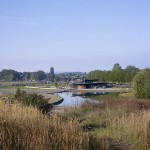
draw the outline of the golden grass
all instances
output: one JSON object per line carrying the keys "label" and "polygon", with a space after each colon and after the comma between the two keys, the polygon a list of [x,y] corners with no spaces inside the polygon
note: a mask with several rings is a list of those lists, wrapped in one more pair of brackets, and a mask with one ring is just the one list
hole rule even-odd
{"label": "golden grass", "polygon": [[94,104],[86,103],[80,107],[70,109],[66,109],[63,114],[48,116],[44,115],[36,109],[31,107],[25,107],[19,104],[4,104],[2,101],[0,104],[0,149],[5,150],[15,149],[20,150],[34,150],[32,149],[41,150],[105,150],[115,149],[130,150],[150,150],[150,102],[145,100],[138,100],[129,98],[127,99],[114,99],[109,99],[100,104]]}
{"label": "golden grass", "polygon": [[68,115],[68,118],[72,117],[73,118],[78,117],[80,124],[83,128],[84,129],[88,130],[91,135],[90,136],[90,142],[89,147],[95,150],[108,150],[112,149],[127,150],[149,150],[150,148],[150,101],[146,100],[126,99],[128,98],[124,99],[120,99],[106,100],[102,103],[99,106],[98,104],[94,105],[87,103],[80,107],[75,110],[66,113],[64,117]]}
{"label": "golden grass", "polygon": [[[132,100],[126,100],[128,101],[116,103],[116,106],[112,107],[112,105],[107,107],[106,109],[98,113],[99,115],[99,122],[105,122],[105,127],[100,129],[96,129],[95,133],[101,138],[104,140],[105,138],[105,146],[111,145],[113,148],[113,145],[118,146],[123,149],[140,150],[149,150],[150,148],[150,109],[145,106],[145,109],[144,106],[144,102],[136,102]],[[95,114],[91,115],[94,116],[94,115]],[[97,119],[98,121],[98,116]]]}
{"label": "golden grass", "polygon": [[0,94],[0,99],[2,97],[6,97],[7,96],[8,98],[9,94]]}
{"label": "golden grass", "polygon": [[150,110],[144,110],[134,113],[130,113],[129,115],[120,117],[113,118],[110,122],[110,126],[108,126],[108,131],[111,131],[112,136],[117,138],[121,140],[127,141],[131,146],[132,149],[136,149],[140,150],[149,149],[150,147]]}
{"label": "golden grass", "polygon": [[24,107],[18,104],[5,104],[1,102],[0,105],[0,149],[5,150],[15,149],[20,150],[24,149],[29,150],[34,150],[32,149],[39,150],[70,150],[87,149],[88,138],[87,137],[79,128],[78,122],[73,120],[67,121],[63,121],[62,119],[55,116],[51,117],[47,116],[45,116],[40,112],[37,109]]}

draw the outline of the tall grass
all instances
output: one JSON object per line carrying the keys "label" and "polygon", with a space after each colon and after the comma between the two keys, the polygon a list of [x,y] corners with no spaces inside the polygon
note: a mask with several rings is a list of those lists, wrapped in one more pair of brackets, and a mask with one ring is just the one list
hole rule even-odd
{"label": "tall grass", "polygon": [[115,146],[121,149],[142,150],[149,150],[150,148],[150,103],[149,101],[141,100],[125,99],[123,100],[117,100],[113,102],[109,102],[103,112],[101,112],[101,115],[107,117],[107,123],[105,127],[105,128],[99,130],[97,128],[95,132],[99,137],[108,137],[107,139],[107,143],[110,144],[115,147]]}
{"label": "tall grass", "polygon": [[89,148],[95,150],[111,150],[115,149],[120,150],[149,150],[150,148],[150,101],[143,100],[129,99],[122,99],[119,98],[115,99],[109,99],[102,102],[104,103],[96,104],[91,104],[87,102],[77,109],[72,111],[66,112],[63,117],[66,119],[67,118],[75,118],[77,117],[81,127],[86,131],[88,131],[89,135]]}
{"label": "tall grass", "polygon": [[24,107],[18,104],[13,104],[9,105],[9,104],[0,103],[0,149],[3,150],[35,150],[73,150],[84,149],[86,150],[88,145],[88,139],[85,133],[84,133],[80,130],[78,122],[76,120],[64,121],[56,116],[51,117],[43,115],[43,114],[36,109],[31,107]]}
{"label": "tall grass", "polygon": [[51,116],[43,115],[38,109],[30,107],[26,107],[19,104],[8,104],[0,103],[0,149],[5,150],[11,150],[15,149],[20,150],[34,150],[32,149],[41,150],[115,150],[150,150],[150,101],[143,100],[114,98],[112,99],[109,98],[99,104],[92,104],[88,102],[79,107],[68,109],[63,113],[59,114],[54,114]]}
{"label": "tall grass", "polygon": [[117,139],[126,141],[130,146],[133,149],[143,150],[146,149],[146,150],[150,149],[150,110],[145,110],[147,111],[140,111],[135,113],[131,113],[127,116],[122,116],[121,118],[117,117],[111,120],[110,125],[108,128],[109,133],[111,130],[111,135],[112,137],[116,137]]}

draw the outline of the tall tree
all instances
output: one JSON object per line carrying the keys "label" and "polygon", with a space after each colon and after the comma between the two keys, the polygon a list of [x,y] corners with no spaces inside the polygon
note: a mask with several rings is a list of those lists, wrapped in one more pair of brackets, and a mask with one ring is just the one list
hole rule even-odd
{"label": "tall tree", "polygon": [[55,76],[54,69],[52,66],[50,69],[50,79],[53,83],[54,81]]}
{"label": "tall tree", "polygon": [[112,71],[118,71],[119,69],[119,72],[122,68],[119,63],[115,63],[112,69]]}
{"label": "tall tree", "polygon": [[134,95],[138,98],[150,98],[150,67],[149,69],[145,69],[141,71],[140,70],[134,78],[133,81],[133,87]]}
{"label": "tall tree", "polygon": [[46,76],[45,72],[44,72],[40,70],[36,72],[36,80],[40,81],[45,79],[46,77]]}
{"label": "tall tree", "polygon": [[125,71],[134,72],[135,71],[139,71],[139,68],[134,67],[136,66],[128,65],[125,69]]}
{"label": "tall tree", "polygon": [[0,80],[9,81],[16,81],[20,80],[20,73],[16,71],[10,69],[6,70],[8,69],[3,69],[0,73]]}

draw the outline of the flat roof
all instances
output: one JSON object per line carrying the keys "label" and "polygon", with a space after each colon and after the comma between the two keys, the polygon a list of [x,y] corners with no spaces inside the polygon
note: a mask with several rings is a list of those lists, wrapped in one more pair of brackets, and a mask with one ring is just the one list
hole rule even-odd
{"label": "flat roof", "polygon": [[95,82],[91,83],[74,83],[74,85],[96,85],[107,84],[107,82]]}

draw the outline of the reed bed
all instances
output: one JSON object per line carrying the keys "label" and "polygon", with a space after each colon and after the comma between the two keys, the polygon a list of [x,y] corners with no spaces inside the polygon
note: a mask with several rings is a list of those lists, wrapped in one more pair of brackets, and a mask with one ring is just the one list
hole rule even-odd
{"label": "reed bed", "polygon": [[84,150],[88,149],[88,138],[86,134],[79,128],[79,123],[75,120],[63,121],[60,117],[54,116],[47,116],[42,114],[41,112],[34,108],[30,107],[25,107],[19,104],[5,104],[1,102],[0,105],[0,149],[3,150],[34,150],[32,149],[39,150]]}

